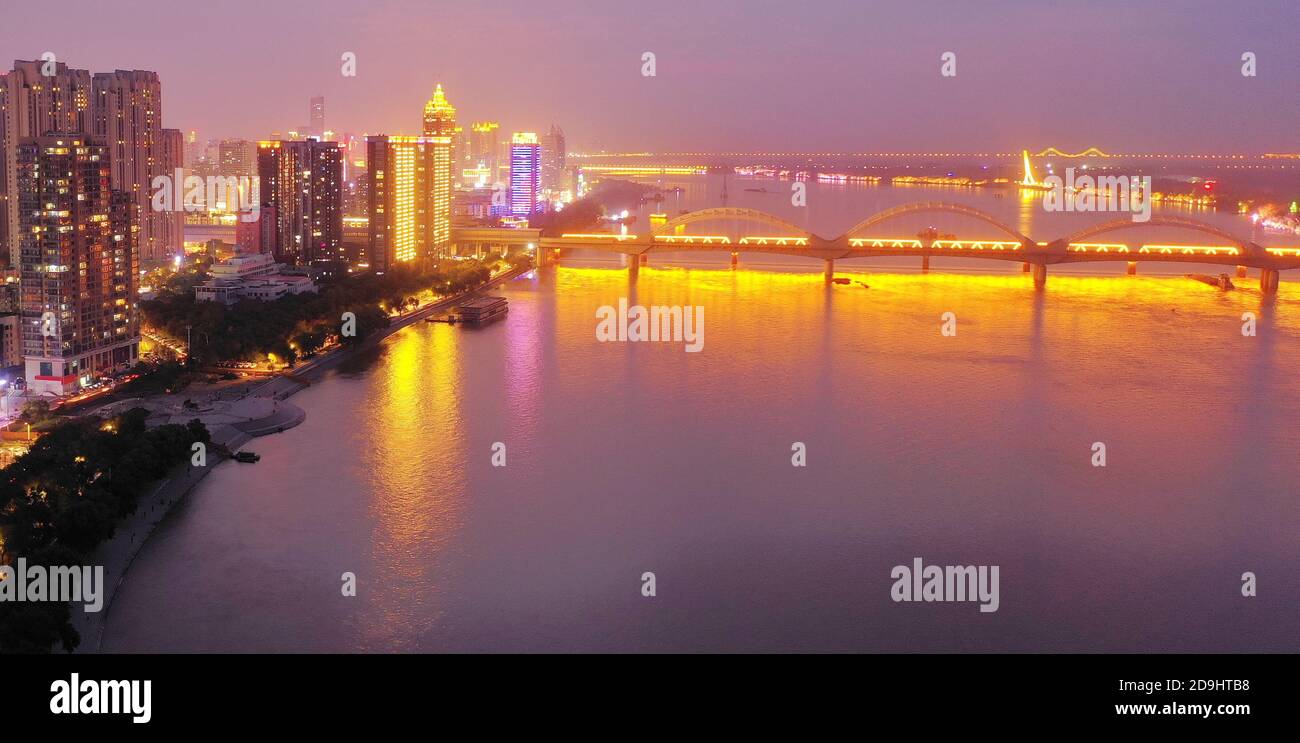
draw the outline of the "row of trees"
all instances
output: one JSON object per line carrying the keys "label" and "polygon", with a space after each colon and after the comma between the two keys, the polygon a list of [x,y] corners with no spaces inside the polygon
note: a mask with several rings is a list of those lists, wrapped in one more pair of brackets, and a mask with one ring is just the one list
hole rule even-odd
{"label": "row of trees", "polygon": [[[210,433],[198,419],[186,425],[170,424],[146,429],[147,410],[137,407],[111,420],[89,417],[70,420],[37,441],[28,452],[0,472],[0,532],[5,558],[11,562],[22,556],[29,565],[62,566],[86,565],[92,550],[111,536],[121,519],[135,511],[138,498],[147,487],[190,458],[194,442],[210,443]],[[70,652],[81,640],[70,624],[69,605],[52,602],[0,602],[0,652],[49,652],[57,642]]]}
{"label": "row of trees", "polygon": [[318,293],[286,296],[270,303],[247,299],[230,306],[212,302],[196,302],[192,291],[164,291],[155,299],[141,304],[145,323],[173,338],[190,338],[192,358],[203,364],[232,360],[257,361],[271,354],[290,363],[321,348],[331,335],[339,335],[344,312],[352,312],[357,319],[355,335],[340,338],[343,343],[359,342],[369,334],[388,325],[388,314],[381,308],[406,309],[419,304],[419,295],[429,292],[439,295],[455,294],[479,286],[491,277],[489,265],[478,261],[446,261],[430,267],[401,266],[382,275],[367,274],[346,277],[322,286]]}
{"label": "row of trees", "polygon": [[623,209],[635,210],[641,202],[642,197],[654,188],[648,185],[619,179],[604,179],[587,195],[567,205],[562,210],[542,212],[529,217],[529,227],[541,229],[544,236],[559,236],[566,232],[578,232],[585,231],[598,224],[601,218],[607,213],[619,212]]}

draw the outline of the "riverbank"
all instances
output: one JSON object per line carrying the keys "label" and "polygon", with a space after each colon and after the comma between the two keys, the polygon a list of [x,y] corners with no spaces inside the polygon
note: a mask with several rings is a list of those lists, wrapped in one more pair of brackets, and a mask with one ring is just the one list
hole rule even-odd
{"label": "riverbank", "polygon": [[195,467],[188,462],[176,468],[169,477],[154,484],[152,491],[139,499],[135,512],[118,524],[112,538],[100,544],[89,557],[89,564],[103,567],[103,609],[94,613],[86,612],[80,604],[71,604],[71,623],[80,635],[80,644],[75,652],[94,652],[100,649],[104,627],[115,595],[124,580],[130,566],[148,538],[174,505],[182,499],[225,458],[221,455],[212,451],[206,467]]}
{"label": "riverbank", "polygon": [[[388,327],[375,332],[356,348],[335,350],[295,369],[290,376],[278,376],[246,391],[233,401],[224,401],[220,392],[200,401],[198,409],[185,408],[169,409],[167,398],[146,401],[137,399],[117,401],[95,412],[110,412],[107,408],[121,406],[125,409],[143,403],[154,411],[150,423],[185,422],[171,419],[175,417],[205,419],[215,443],[221,444],[233,453],[256,437],[282,432],[303,422],[307,411],[285,400],[361,349],[372,347],[411,324],[452,306],[477,292],[492,288],[533,269],[526,267],[506,272],[475,289],[425,306],[392,321]],[[101,612],[87,613],[78,605],[72,606],[72,623],[82,637],[78,652],[95,652],[101,648],[103,631],[115,596],[136,556],[154,530],[181,500],[227,457],[209,448],[207,467],[193,467],[188,463],[176,469],[168,478],[157,483],[149,494],[140,499],[135,512],[118,525],[113,538],[99,545],[91,555],[90,564],[104,567],[104,604]]]}
{"label": "riverbank", "polygon": [[533,265],[511,270],[491,279],[475,289],[431,303],[399,317],[391,319],[388,326],[374,332],[360,344],[352,348],[338,348],[294,368],[291,377],[281,376],[268,381],[253,393],[262,396],[272,396],[282,400],[303,389],[310,383],[318,380],[327,371],[335,367],[360,350],[372,348],[395,333],[434,314],[448,309],[477,293],[488,290],[533,270]]}

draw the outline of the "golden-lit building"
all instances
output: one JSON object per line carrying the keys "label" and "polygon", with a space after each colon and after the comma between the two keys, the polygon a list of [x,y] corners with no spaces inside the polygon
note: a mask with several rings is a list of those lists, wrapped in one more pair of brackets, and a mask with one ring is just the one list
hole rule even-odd
{"label": "golden-lit building", "polygon": [[450,248],[454,156],[459,129],[456,125],[456,109],[448,102],[441,84],[436,84],[434,94],[425,104],[423,122],[423,135],[431,147],[432,159],[432,176],[429,183],[431,202],[429,206],[431,217],[429,244],[429,253],[436,255],[444,253]]}
{"label": "golden-lit building", "polygon": [[369,248],[368,261],[373,271],[384,272],[396,265],[443,254],[450,248],[451,226],[450,137],[440,136],[419,137],[378,135],[367,138],[367,157],[369,164]]}
{"label": "golden-lit building", "polygon": [[433,95],[427,102],[424,109],[423,130],[424,136],[429,137],[440,136],[453,137],[456,127],[456,109],[448,102],[441,85],[437,83]]}
{"label": "golden-lit building", "polygon": [[498,179],[498,156],[500,152],[499,123],[494,121],[481,121],[472,124],[469,148],[469,156],[472,164],[467,168],[475,171],[472,175],[467,173],[463,176],[476,185],[486,185]]}

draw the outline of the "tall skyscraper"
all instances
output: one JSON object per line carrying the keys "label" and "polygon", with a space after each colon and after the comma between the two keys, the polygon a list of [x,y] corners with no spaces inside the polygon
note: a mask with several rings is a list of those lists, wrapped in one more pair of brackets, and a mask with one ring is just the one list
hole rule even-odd
{"label": "tall skyscraper", "polygon": [[516,216],[527,217],[537,209],[540,186],[541,148],[536,134],[531,132],[514,133],[510,149],[510,187],[511,213]]}
{"label": "tall skyscraper", "polygon": [[250,177],[257,174],[257,144],[241,139],[229,139],[220,141],[219,148],[219,172],[220,176]]}
{"label": "tall skyscraper", "polygon": [[13,70],[0,76],[0,255],[11,268],[19,266],[19,209],[16,188],[17,148],[20,137],[38,136],[50,132],[86,132],[90,130],[90,108],[93,97],[91,74],[86,70],[71,69],[63,62],[53,63],[53,76],[42,75],[43,61],[19,61],[14,62]]}
{"label": "tall skyscraper", "polygon": [[263,141],[258,144],[258,170],[261,207],[274,209],[275,225],[268,225],[269,245],[264,243],[261,249],[270,251],[280,262],[303,264],[316,260],[342,260],[342,151],[337,143],[309,139],[293,141]]}
{"label": "tall skyscraper", "polygon": [[139,211],[140,259],[158,261],[183,251],[183,243],[178,241],[179,235],[173,235],[170,244],[167,224],[175,218],[171,213],[151,209],[152,181],[156,175],[172,176],[175,168],[181,167],[183,158],[178,151],[173,158],[164,147],[162,129],[161,84],[155,72],[136,70],[117,70],[112,73],[94,73],[90,135],[110,147],[113,189],[130,192]]}
{"label": "tall skyscraper", "polygon": [[565,168],[566,152],[565,138],[562,130],[556,125],[552,124],[548,132],[542,140],[542,158],[541,189],[556,192],[561,192],[567,188],[565,181],[566,172]]}
{"label": "tall skyscraper", "polygon": [[436,86],[432,97],[427,101],[424,109],[423,128],[423,136],[431,136],[454,137],[456,125],[456,109],[448,103],[440,82]]}
{"label": "tall skyscraper", "polygon": [[494,121],[475,122],[471,125],[470,148],[470,155],[472,162],[472,167],[487,171],[487,181],[491,184],[497,177],[498,154],[500,146],[499,137],[499,124]]}
{"label": "tall skyscraper", "polygon": [[183,167],[188,170],[194,168],[197,163],[203,158],[205,141],[199,139],[197,130],[190,129],[185,135],[183,163]]}
{"label": "tall skyscraper", "polygon": [[310,99],[309,127],[311,136],[323,137],[325,132],[325,98],[322,96],[317,96]]}
{"label": "tall skyscraper", "polygon": [[[184,235],[184,211],[178,207],[172,211],[158,214],[155,225],[158,230],[157,240],[163,245],[176,246],[171,252],[177,255],[183,253]],[[176,168],[183,169],[185,161],[185,136],[179,129],[164,128],[160,132],[160,155],[162,164],[172,164],[174,174]],[[150,193],[150,202],[147,208],[151,208],[152,193]]]}
{"label": "tall skyscraper", "polygon": [[16,147],[16,193],[19,200],[22,338],[27,384],[34,393],[69,394],[93,382],[99,374],[133,364],[138,359],[139,325],[137,310],[138,260],[135,198],[131,193],[111,189],[111,148],[83,135],[54,134],[47,136],[21,138]]}
{"label": "tall skyscraper", "polygon": [[444,254],[450,246],[450,196],[448,163],[442,158],[448,150],[449,137],[420,137],[379,135],[367,138],[367,160],[369,167],[368,205],[369,219],[369,262],[372,270],[382,272],[397,265]]}
{"label": "tall skyscraper", "polygon": [[448,102],[441,85],[437,83],[434,93],[425,106],[423,120],[423,133],[432,148],[432,176],[430,180],[431,239],[430,248],[432,254],[440,255],[450,247],[451,231],[453,156],[456,133],[456,109]]}

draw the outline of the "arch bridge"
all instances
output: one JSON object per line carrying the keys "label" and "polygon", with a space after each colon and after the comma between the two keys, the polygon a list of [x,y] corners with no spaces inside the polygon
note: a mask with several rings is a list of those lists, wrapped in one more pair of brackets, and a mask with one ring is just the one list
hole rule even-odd
{"label": "arch bridge", "polygon": [[[930,257],[945,256],[1018,262],[1033,274],[1036,287],[1044,287],[1049,264],[1113,261],[1127,262],[1130,274],[1141,261],[1234,266],[1242,277],[1246,268],[1259,268],[1261,291],[1275,293],[1280,271],[1300,267],[1300,247],[1264,247],[1214,225],[1185,217],[1153,216],[1143,223],[1125,219],[1100,223],[1052,241],[1037,241],[990,214],[966,205],[943,202],[913,202],[885,210],[865,218],[839,236],[827,239],[782,218],[759,210],[729,207],[703,209],[681,215],[640,234],[576,233],[539,237],[538,248],[542,264],[555,260],[563,249],[582,248],[630,255],[629,271],[634,275],[650,254],[672,252],[729,252],[735,266],[740,253],[763,253],[798,256],[824,260],[826,280],[832,279],[835,261],[858,258],[909,256],[920,258],[923,270],[929,268]],[[913,235],[901,235],[889,226],[898,219],[914,215],[953,215],[981,223],[995,233],[993,237],[971,238],[945,235],[932,228]],[[1144,242],[1139,234],[1147,228],[1170,228],[1195,233],[1195,243]],[[716,230],[714,234],[686,233],[686,227],[719,222],[742,223],[758,228],[754,232],[739,233],[734,229]]]}

